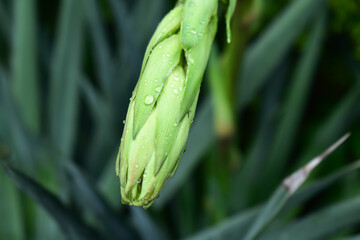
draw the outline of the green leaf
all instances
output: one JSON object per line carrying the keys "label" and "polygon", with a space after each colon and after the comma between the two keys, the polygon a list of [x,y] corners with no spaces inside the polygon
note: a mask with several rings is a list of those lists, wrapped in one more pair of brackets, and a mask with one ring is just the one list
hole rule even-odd
{"label": "green leaf", "polygon": [[0,211],[0,216],[7,221],[0,221],[0,239],[25,239],[24,235],[25,231],[22,218],[23,216],[21,209],[21,203],[20,196],[17,190],[14,185],[7,177],[3,172],[0,172],[0,194],[1,198]]}
{"label": "green leaf", "polygon": [[130,209],[131,213],[131,218],[136,224],[134,225],[139,233],[141,237],[141,239],[147,240],[160,239],[158,240],[171,239],[162,231],[164,230],[155,224],[155,223],[146,210],[145,210],[141,208],[133,207]]}
{"label": "green leaf", "polygon": [[0,163],[3,169],[8,176],[13,180],[20,189],[30,196],[36,201],[44,207],[47,211],[57,222],[69,239],[100,239],[96,232],[87,226],[85,224],[79,217],[75,215],[73,211],[69,209],[55,196],[42,187],[42,186],[17,170],[13,168],[6,163],[2,159]]}
{"label": "green leaf", "polygon": [[229,218],[220,224],[212,228],[207,229],[199,232],[193,236],[186,239],[191,240],[206,240],[210,239],[215,240],[220,239],[239,239],[244,236],[245,232],[251,225],[251,224],[259,213],[261,208],[257,207],[237,214]]}
{"label": "green leaf", "polygon": [[239,93],[238,106],[242,107],[248,103],[256,92],[265,82],[267,77],[272,71],[278,63],[284,56],[288,50],[296,40],[306,24],[309,23],[310,19],[322,9],[326,6],[324,4],[325,0],[297,0],[291,2],[281,14],[276,19],[263,33],[259,38],[259,39],[245,54],[241,73],[240,77],[241,81],[238,85],[237,92]]}
{"label": "green leaf", "polygon": [[115,126],[113,118],[113,115],[109,101],[106,101],[88,80],[86,77],[83,77],[80,83],[80,87],[84,100],[88,107],[93,120],[95,124],[95,129],[89,144],[89,146],[86,151],[87,155],[87,168],[92,176],[98,176],[104,166],[103,158],[108,156],[114,148],[114,144],[118,141],[116,133],[114,132]]}
{"label": "green leaf", "polygon": [[38,133],[40,129],[40,118],[39,91],[37,71],[36,26],[35,15],[36,17],[35,6],[35,1],[33,0],[25,1],[17,0],[14,2],[15,14],[14,35],[12,65],[12,85],[15,99],[24,122],[27,127],[34,132]]}
{"label": "green leaf", "polygon": [[236,6],[236,0],[229,0],[228,7],[226,13],[226,26],[227,42],[230,43],[231,41],[231,30],[230,25],[231,19],[234,13]]}
{"label": "green leaf", "polygon": [[52,141],[62,154],[68,156],[72,151],[76,130],[76,117],[78,102],[78,96],[79,94],[78,87],[80,79],[80,69],[82,34],[82,10],[80,1],[65,0],[61,2],[62,6],[59,21],[58,34],[56,40],[56,46],[54,52],[54,57],[52,63],[49,102],[49,117],[50,135]]}
{"label": "green leaf", "polygon": [[112,61],[110,51],[110,47],[106,38],[106,32],[102,23],[98,5],[97,1],[93,0],[85,0],[81,2],[86,14],[88,25],[90,29],[91,38],[94,51],[94,59],[95,65],[97,72],[97,76],[103,91],[108,98],[112,96],[112,88],[113,72]]}
{"label": "green leaf", "polygon": [[97,219],[99,219],[99,223],[105,227],[105,232],[109,238],[126,239],[132,239],[135,237],[128,224],[124,221],[120,221],[115,214],[114,210],[109,206],[91,183],[85,177],[75,165],[69,162],[66,166],[71,179],[73,192],[80,206],[84,207],[83,211],[88,211],[94,214]]}
{"label": "green leaf", "polygon": [[360,240],[360,235],[355,235],[357,236],[346,237],[348,238],[342,239],[345,240]]}
{"label": "green leaf", "polygon": [[9,15],[8,15],[6,7],[4,1],[1,1],[0,4],[0,32],[4,37],[7,43],[9,43],[11,38],[11,32],[12,26]]}
{"label": "green leaf", "polygon": [[279,213],[286,203],[290,198],[307,179],[309,175],[318,165],[325,158],[349,137],[349,134],[346,134],[321,154],[316,157],[300,169],[292,174],[284,180],[281,186],[280,185],[272,196],[267,202],[264,208],[256,219],[254,223],[246,235],[245,240],[251,240],[256,239],[260,234],[270,223]]}
{"label": "green leaf", "polygon": [[8,78],[4,71],[0,68],[0,109],[4,111],[3,118],[4,127],[2,134],[4,137],[4,139],[11,149],[18,158],[17,162],[21,168],[28,173],[34,173],[36,168],[36,163],[34,159],[34,150],[29,134],[25,130],[23,124],[18,116],[17,108],[16,108],[9,84]]}
{"label": "green leaf", "polygon": [[360,82],[356,82],[344,97],[338,105],[334,106],[333,112],[326,118],[326,122],[319,127],[312,138],[313,140],[309,144],[299,159],[298,165],[303,164],[304,159],[312,155],[320,149],[327,145],[332,141],[338,137],[342,132],[347,131],[352,122],[356,120],[356,115],[359,116],[360,112],[357,107],[360,100]]}
{"label": "green leaf", "polygon": [[249,151],[244,154],[244,164],[235,174],[233,181],[239,189],[238,191],[232,191],[229,198],[231,211],[238,211],[246,206],[257,202],[259,198],[258,196],[263,192],[259,191],[253,191],[250,189],[260,189],[261,185],[264,184],[259,177],[259,169],[263,166],[270,148],[270,144],[273,140],[274,134],[274,126],[276,123],[277,111],[281,101],[281,91],[283,88],[284,83],[287,78],[288,69],[288,65],[285,64],[278,68],[275,75],[269,84],[267,84],[262,102],[260,120],[257,128],[257,132]]}
{"label": "green leaf", "polygon": [[357,173],[357,169],[358,171],[360,167],[360,160],[357,161],[324,178],[313,181],[311,184],[305,187],[300,191],[295,193],[295,194],[289,201],[285,208],[285,209],[289,209],[293,207],[294,206],[299,205],[305,202],[309,199],[320,193],[325,189],[346,176],[348,176],[353,173]]}
{"label": "green leaf", "polygon": [[351,228],[360,222],[360,214],[353,214],[360,211],[360,197],[356,197],[336,204],[331,206],[298,220],[296,220],[286,225],[265,233],[258,239],[261,240],[279,239],[288,240],[301,240],[305,239],[309,240],[316,239],[328,239],[332,236],[337,234],[344,230]]}
{"label": "green leaf", "polygon": [[272,142],[268,158],[265,162],[264,171],[264,177],[266,185],[265,189],[272,189],[281,178],[288,159],[289,154],[294,146],[294,138],[295,140],[298,127],[301,122],[303,111],[310,88],[311,83],[313,79],[313,75],[322,45],[326,26],[326,16],[325,11],[322,11],[316,19],[311,31],[302,56],[297,66],[289,89],[282,108],[281,116],[275,136]]}
{"label": "green leaf", "polygon": [[[213,227],[206,230],[200,232],[189,238],[191,239],[226,239],[237,239],[245,235],[246,231],[252,225],[250,225],[256,218],[260,212],[264,210],[264,206],[262,205],[250,210],[246,210],[245,212],[241,212],[217,225]],[[311,183],[308,186],[301,189],[292,196],[284,207],[282,212],[286,212],[295,206],[301,205],[309,199],[320,193],[320,192],[349,174],[354,172],[360,168],[360,160],[354,163],[325,178],[317,180]]]}

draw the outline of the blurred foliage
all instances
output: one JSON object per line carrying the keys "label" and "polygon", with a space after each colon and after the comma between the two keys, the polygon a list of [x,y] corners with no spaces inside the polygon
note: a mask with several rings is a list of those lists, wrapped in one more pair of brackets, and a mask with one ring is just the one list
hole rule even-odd
{"label": "blurred foliage", "polygon": [[[115,161],[129,99],[138,77],[146,45],[160,20],[174,5],[177,1],[153,0],[68,0],[56,1],[34,0],[0,0],[0,167],[0,239],[227,239],[309,239],[357,239],[360,233],[360,181],[359,166],[360,146],[360,3],[356,0],[281,0],[275,1],[253,0],[238,1],[232,20],[232,42],[227,44],[225,18],[228,1],[220,1],[219,26],[213,53],[203,82],[197,111],[187,144],[187,150],[174,177],[168,181],[154,205],[148,210],[122,205],[118,179],[115,174]],[[302,188],[291,194],[282,184],[284,179],[318,155],[349,130],[353,135],[314,171]],[[224,137],[215,128],[227,127],[230,122],[232,132]],[[232,121],[222,123],[221,106],[228,112]]]}

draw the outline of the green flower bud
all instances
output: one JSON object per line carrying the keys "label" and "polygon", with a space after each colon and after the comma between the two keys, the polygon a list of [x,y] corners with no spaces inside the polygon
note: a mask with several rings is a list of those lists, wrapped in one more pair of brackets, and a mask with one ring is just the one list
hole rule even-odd
{"label": "green flower bud", "polygon": [[[201,81],[208,59],[213,39],[216,32],[217,22],[216,9],[212,8],[205,15],[208,20],[198,17],[194,18],[187,13],[189,9],[188,2],[202,2],[191,6],[202,9],[204,1],[197,1],[187,0],[185,6],[181,3],[165,16],[154,33],[146,50],[138,83],[131,97],[116,165],[116,172],[120,179],[121,186],[122,202],[131,205],[149,207],[158,195],[166,180],[175,173],[182,155],[195,112]],[[196,41],[192,38],[189,48],[184,48],[184,40],[181,28],[184,23],[199,27],[200,37]],[[187,16],[194,20],[184,20]]]}

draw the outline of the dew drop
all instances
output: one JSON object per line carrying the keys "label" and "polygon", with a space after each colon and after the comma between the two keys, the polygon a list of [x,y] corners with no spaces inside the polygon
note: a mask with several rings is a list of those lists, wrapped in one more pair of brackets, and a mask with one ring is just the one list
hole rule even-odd
{"label": "dew drop", "polygon": [[145,103],[146,105],[150,105],[152,102],[153,104],[154,98],[152,95],[149,95],[145,97]]}
{"label": "dew drop", "polygon": [[136,164],[135,167],[137,170],[139,168],[138,164]]}
{"label": "dew drop", "polygon": [[127,123],[125,122],[127,121],[123,120],[123,124]]}
{"label": "dew drop", "polygon": [[178,94],[178,90],[176,89],[174,89],[173,92],[174,94]]}
{"label": "dew drop", "polygon": [[161,91],[161,87],[159,87],[155,88],[156,93],[157,92],[160,92]]}
{"label": "dew drop", "polygon": [[174,80],[179,81],[179,78],[178,77],[174,77]]}
{"label": "dew drop", "polygon": [[171,85],[172,89],[174,86],[172,83]]}
{"label": "dew drop", "polygon": [[141,178],[140,177],[137,181],[137,183],[140,183],[141,182]]}

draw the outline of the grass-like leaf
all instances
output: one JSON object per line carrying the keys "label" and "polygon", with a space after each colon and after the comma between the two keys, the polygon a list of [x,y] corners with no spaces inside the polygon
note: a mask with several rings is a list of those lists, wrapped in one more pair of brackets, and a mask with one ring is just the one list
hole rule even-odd
{"label": "grass-like leaf", "polygon": [[205,240],[210,239],[214,240],[227,239],[240,239],[245,236],[246,231],[251,225],[251,224],[256,218],[262,208],[257,207],[238,214],[234,216],[229,218],[217,226],[200,232],[193,236],[186,239],[191,240]]}
{"label": "grass-like leaf", "polygon": [[318,11],[324,8],[324,4],[325,0],[300,0],[292,1],[282,13],[278,17],[264,32],[257,42],[245,52],[244,60],[240,77],[241,81],[238,85],[239,100],[238,105],[243,106],[247,104],[255,93],[265,82],[266,78],[292,45],[302,31],[304,27]]}
{"label": "grass-like leaf", "polygon": [[130,225],[124,221],[120,221],[114,212],[101,196],[95,188],[85,177],[76,166],[69,161],[66,166],[71,179],[74,184],[72,186],[74,195],[78,201],[79,205],[83,205],[85,207],[84,211],[88,211],[94,214],[98,219],[102,219],[102,221],[99,221],[105,228],[106,233],[109,238],[126,239],[134,239],[135,235],[133,234],[135,233],[130,231]]}
{"label": "grass-like leaf", "polygon": [[341,202],[321,210],[299,220],[273,230],[266,233],[259,238],[259,240],[270,240],[274,239],[293,240],[301,240],[305,239],[309,240],[318,239],[329,239],[332,235],[341,233],[341,231],[349,228],[360,222],[360,215],[355,213],[360,212],[360,196]]}
{"label": "grass-like leaf", "polygon": [[0,197],[1,195],[0,213],[1,217],[7,221],[0,221],[0,239],[25,239],[24,232],[24,226],[22,217],[21,204],[20,194],[11,180],[2,172],[0,172]]}
{"label": "grass-like leaf", "polygon": [[276,191],[268,201],[265,206],[248,232],[244,240],[251,240],[256,239],[259,235],[270,223],[278,214],[285,205],[290,198],[306,180],[311,172],[319,165],[324,159],[349,137],[349,134],[346,134],[321,154],[312,160],[302,168],[295,172],[283,181],[282,185],[278,187]]}
{"label": "grass-like leaf", "polygon": [[313,73],[317,62],[325,33],[326,21],[326,15],[324,10],[317,17],[309,35],[307,44],[305,47],[303,55],[300,60],[295,71],[291,85],[287,93],[287,97],[284,101],[284,106],[282,109],[281,118],[279,122],[277,131],[270,149],[269,156],[265,163],[264,170],[264,177],[267,189],[272,189],[281,178],[286,164],[286,161],[293,147],[294,141],[296,138],[296,131],[301,121],[303,110],[313,77]]}
{"label": "grass-like leaf", "polygon": [[106,36],[104,27],[101,21],[101,18],[99,10],[99,5],[96,1],[92,0],[83,0],[82,4],[85,10],[87,18],[87,22],[90,29],[91,38],[94,51],[94,60],[98,78],[100,82],[103,91],[108,98],[112,98],[112,92],[113,70],[109,45]]}
{"label": "grass-like leaf", "polygon": [[50,133],[51,139],[54,144],[63,155],[67,156],[71,153],[74,146],[74,141],[76,125],[76,117],[78,102],[80,74],[79,67],[80,67],[82,38],[82,25],[83,17],[81,3],[80,1],[65,0],[61,2],[62,7],[59,22],[59,30],[57,38],[54,56],[52,63],[49,102]]}
{"label": "grass-like leaf", "polygon": [[[206,230],[200,232],[189,238],[192,239],[222,239],[240,239],[238,238],[243,237],[260,212],[264,210],[264,206],[262,205],[253,209],[244,211],[239,213],[215,226]],[[292,196],[284,207],[281,212],[286,212],[295,206],[305,203],[309,199],[310,199],[334,183],[353,173],[360,168],[360,160],[354,163],[325,178],[316,180],[309,185],[301,189]]]}
{"label": "grass-like leaf", "polygon": [[34,132],[39,132],[40,124],[40,117],[39,92],[37,68],[36,27],[36,23],[35,18],[36,14],[35,9],[35,1],[32,0],[26,1],[17,0],[13,2],[15,11],[14,34],[14,39],[12,49],[12,83],[14,95],[18,108],[26,126]]}
{"label": "grass-like leaf", "polygon": [[17,170],[10,166],[1,159],[1,166],[5,172],[16,184],[20,189],[30,196],[36,201],[44,207],[47,211],[57,222],[69,239],[99,239],[99,237],[95,231],[90,228],[77,216],[70,210],[57,198],[52,194],[46,190],[39,184]]}

